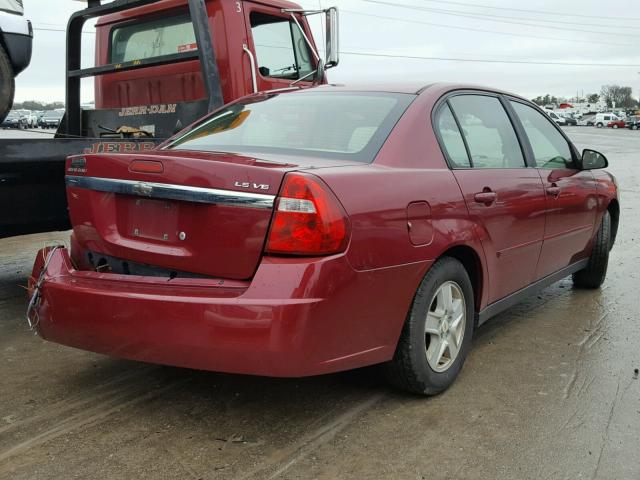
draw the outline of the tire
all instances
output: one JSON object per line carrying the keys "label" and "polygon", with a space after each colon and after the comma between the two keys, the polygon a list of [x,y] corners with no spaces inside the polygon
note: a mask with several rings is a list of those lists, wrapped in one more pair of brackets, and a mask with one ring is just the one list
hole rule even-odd
{"label": "tire", "polygon": [[614,129],[618,129],[620,127],[616,124],[615,124],[611,127]]}
{"label": "tire", "polygon": [[636,125],[632,125],[631,128],[631,130],[637,130],[638,128],[638,126]]}
{"label": "tire", "polygon": [[573,283],[577,288],[595,289],[599,288],[605,280],[607,270],[609,254],[611,247],[611,217],[607,210],[603,216],[601,224],[596,234],[592,250],[588,264],[584,269],[573,274]]}
{"label": "tire", "polygon": [[15,82],[13,69],[8,56],[2,46],[0,44],[0,122],[2,122],[7,116],[13,105],[15,90]]}
{"label": "tire", "polygon": [[598,128],[603,128],[604,124],[603,126],[603,123],[597,123],[596,126]]}
{"label": "tire", "polygon": [[[421,395],[435,395],[445,390],[452,384],[459,373],[470,350],[474,327],[474,298],[472,285],[466,270],[458,260],[448,257],[443,257],[434,264],[425,276],[416,293],[409,313],[402,330],[393,359],[384,366],[384,373],[390,383],[401,390]],[[447,337],[452,343],[457,339],[458,350],[456,355],[448,346],[444,351],[444,355],[434,355],[441,343],[440,339],[445,338],[441,333],[448,329]],[[447,297],[444,292],[448,289],[451,293],[451,309],[442,309],[446,302],[440,300]],[[460,312],[460,320],[456,331],[455,322],[455,312]],[[428,323],[431,323],[431,333],[425,333]],[[431,360],[427,359],[427,353],[431,353]],[[454,314],[448,317],[448,312]],[[441,364],[435,359],[441,359]]]}

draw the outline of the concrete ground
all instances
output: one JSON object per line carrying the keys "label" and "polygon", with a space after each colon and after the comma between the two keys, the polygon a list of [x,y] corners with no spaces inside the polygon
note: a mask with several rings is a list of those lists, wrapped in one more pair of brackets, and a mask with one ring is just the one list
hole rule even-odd
{"label": "concrete ground", "polygon": [[25,319],[26,297],[24,287],[36,249],[48,242],[66,240],[67,234],[59,233],[0,240],[0,479],[90,479],[366,479],[571,479],[636,480],[640,478],[640,380],[634,370],[640,367],[640,132],[569,128],[568,132],[580,148],[590,146],[607,154],[622,191],[621,227],[604,286],[598,291],[574,290],[568,278],[497,317],[478,330],[471,355],[453,388],[439,396],[427,399],[405,395],[388,388],[371,369],[300,380],[286,380],[227,375],[150,365],[110,358],[45,342],[29,333]]}

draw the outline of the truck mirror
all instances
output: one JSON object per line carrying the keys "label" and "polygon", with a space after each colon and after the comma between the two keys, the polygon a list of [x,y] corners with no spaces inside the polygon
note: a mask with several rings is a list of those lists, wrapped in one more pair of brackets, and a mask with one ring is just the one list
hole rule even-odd
{"label": "truck mirror", "polygon": [[332,7],[326,10],[326,57],[325,68],[331,68],[337,66],[339,62],[339,16],[337,7]]}

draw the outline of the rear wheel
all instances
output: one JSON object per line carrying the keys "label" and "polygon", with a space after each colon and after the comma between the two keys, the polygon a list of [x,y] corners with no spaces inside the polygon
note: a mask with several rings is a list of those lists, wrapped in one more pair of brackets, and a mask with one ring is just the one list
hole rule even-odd
{"label": "rear wheel", "polygon": [[603,128],[604,124],[603,126],[603,123],[600,123],[600,122],[596,124],[596,127],[599,128]]}
{"label": "rear wheel", "polygon": [[0,122],[4,120],[11,109],[12,109],[15,90],[15,84],[13,68],[5,51],[1,45],[0,47]]}
{"label": "rear wheel", "polygon": [[474,326],[474,300],[471,282],[463,265],[456,259],[445,257],[435,263],[424,278],[415,296],[411,309],[403,327],[393,360],[385,365],[385,375],[392,384],[403,390],[422,395],[434,395],[443,391],[451,385],[460,371],[470,349]]}
{"label": "rear wheel", "polygon": [[638,128],[638,126],[636,125],[632,125],[631,128],[633,130],[637,130]]}
{"label": "rear wheel", "polygon": [[608,210],[603,216],[601,224],[596,234],[592,251],[587,266],[583,269],[573,274],[573,282],[576,287],[582,288],[595,289],[600,287],[605,279],[607,270],[609,254],[611,247],[611,219]]}
{"label": "rear wheel", "polygon": [[613,129],[617,129],[620,127],[616,124],[613,124]]}

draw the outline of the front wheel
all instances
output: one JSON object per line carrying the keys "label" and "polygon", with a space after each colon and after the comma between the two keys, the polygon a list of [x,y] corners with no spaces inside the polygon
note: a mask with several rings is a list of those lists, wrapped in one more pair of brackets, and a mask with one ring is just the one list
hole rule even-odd
{"label": "front wheel", "polygon": [[598,128],[603,128],[604,124],[603,126],[603,123],[597,123],[596,126]]}
{"label": "front wheel", "polygon": [[616,124],[615,123],[612,127],[614,128],[612,129],[617,129],[620,127]]}
{"label": "front wheel", "polygon": [[633,130],[637,130],[638,128],[638,126],[636,125],[632,125],[631,128]]}
{"label": "front wheel", "polygon": [[600,226],[595,237],[591,254],[587,266],[583,269],[573,274],[573,282],[575,286],[580,288],[595,289],[599,288],[605,280],[607,270],[609,254],[611,247],[611,220],[609,212],[605,211]]}
{"label": "front wheel", "polygon": [[422,395],[435,395],[445,390],[452,384],[459,373],[471,347],[471,343],[474,327],[474,300],[472,284],[464,267],[458,260],[445,256],[433,265],[421,283],[415,296],[408,316],[403,327],[393,360],[384,366],[386,376],[391,383],[402,390]]}

